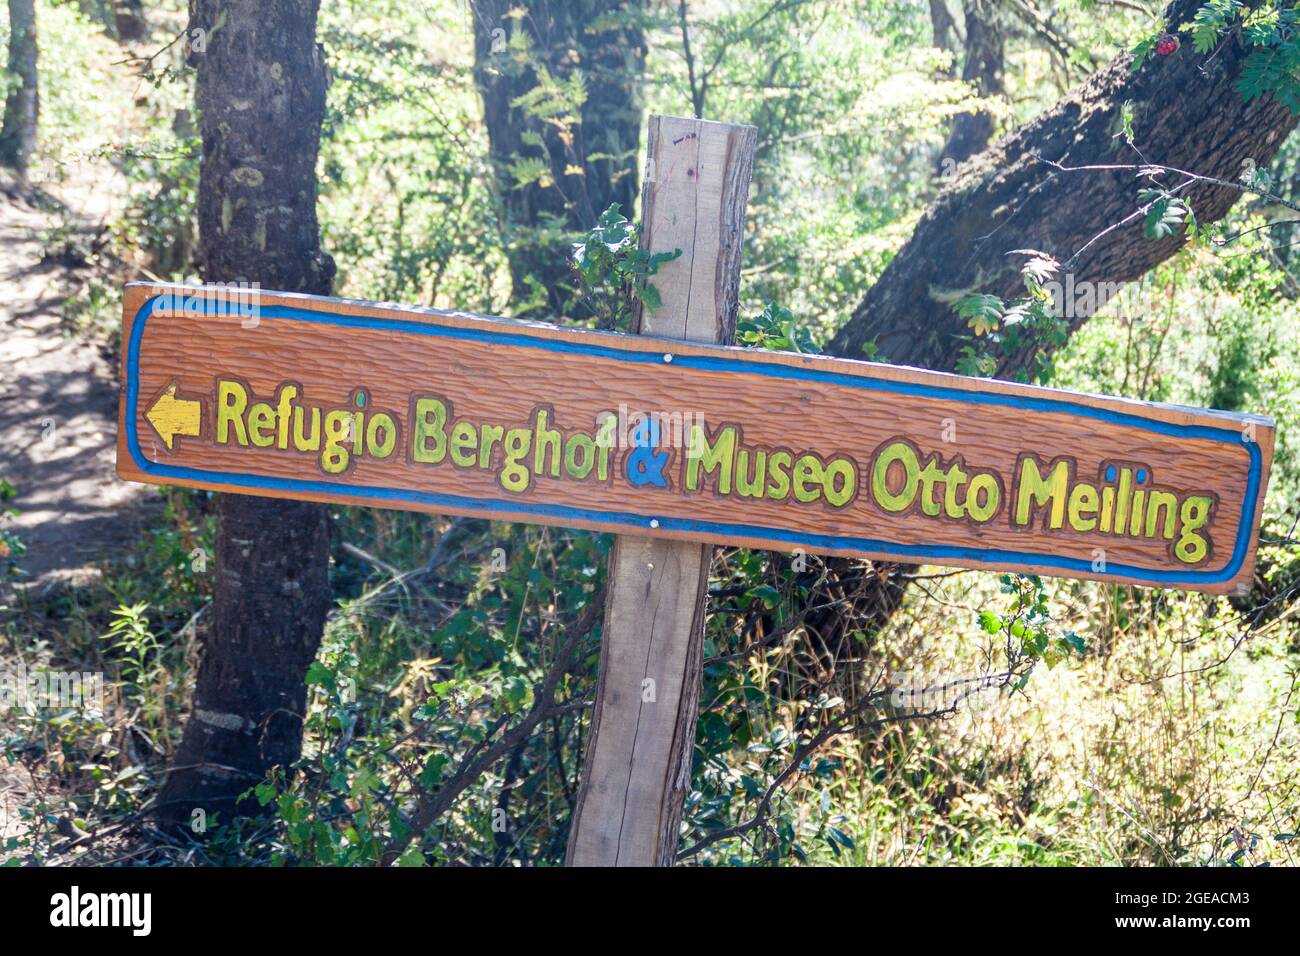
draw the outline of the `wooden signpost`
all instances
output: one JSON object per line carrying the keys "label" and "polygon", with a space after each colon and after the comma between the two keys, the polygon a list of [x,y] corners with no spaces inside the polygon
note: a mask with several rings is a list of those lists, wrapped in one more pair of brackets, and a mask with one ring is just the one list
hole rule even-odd
{"label": "wooden signpost", "polygon": [[161,304],[183,288],[154,294],[132,285],[128,298],[119,470],[123,478],[252,494],[502,518],[680,540],[1036,572],[1223,593],[1250,579],[1253,540],[1269,462],[1272,427],[1262,419],[1066,393],[850,361],[616,336],[335,300],[263,294],[259,329]]}
{"label": "wooden signpost", "polygon": [[615,532],[598,700],[569,851],[570,863],[670,863],[690,768],[708,566],[715,543],[1016,571],[1223,593],[1249,586],[1273,443],[1273,426],[1267,418],[1100,397],[840,359],[722,347],[734,328],[741,239],[754,138],[751,128],[656,116],[652,121],[643,207],[643,242],[654,251],[684,250],[656,279],[664,305],[641,317],[640,336],[623,336],[440,311],[270,292],[247,295],[175,286],[128,285],[125,300],[118,470],[125,479],[250,494],[497,518]]}

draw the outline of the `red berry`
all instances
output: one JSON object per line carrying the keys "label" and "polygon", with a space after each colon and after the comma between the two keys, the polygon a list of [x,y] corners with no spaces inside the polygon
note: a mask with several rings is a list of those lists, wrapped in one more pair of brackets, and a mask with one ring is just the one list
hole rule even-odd
{"label": "red berry", "polygon": [[1174,36],[1170,35],[1166,35],[1159,40],[1155,49],[1157,54],[1161,56],[1166,56],[1170,55],[1178,50],[1180,45],[1178,39]]}

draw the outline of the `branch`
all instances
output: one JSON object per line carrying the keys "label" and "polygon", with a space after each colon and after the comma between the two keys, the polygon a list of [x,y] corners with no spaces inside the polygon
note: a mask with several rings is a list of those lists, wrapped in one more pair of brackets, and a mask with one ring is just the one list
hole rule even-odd
{"label": "branch", "polygon": [[[391,838],[381,857],[382,865],[390,865],[400,857],[413,839],[421,838],[430,826],[457,801],[461,794],[497,761],[527,739],[540,723],[561,713],[574,709],[573,702],[557,703],[553,697],[561,677],[565,674],[581,640],[589,633],[603,611],[605,595],[603,590],[593,596],[569,630],[569,636],[558,652],[550,668],[540,682],[534,686],[534,702],[527,715],[489,746],[478,748],[467,755],[454,775],[433,792],[423,792],[418,796],[410,830],[405,836]],[[484,738],[484,744],[501,728],[499,723],[489,729]]]}
{"label": "branch", "polygon": [[1039,162],[1064,172],[1109,171],[1132,171],[1140,174],[1153,175],[1172,173],[1187,177],[1191,180],[1233,189],[1260,197],[1270,202],[1300,213],[1300,204],[1294,203],[1266,190],[1260,189],[1252,185],[1199,174],[1174,167],[1154,163],[1128,164],[1098,164],[1067,167],[1057,162],[1045,159],[1037,151],[1032,156]]}
{"label": "branch", "polygon": [[1019,674],[1020,661],[1004,672],[979,677],[963,678],[919,691],[923,694],[944,692],[963,686],[962,691],[947,705],[924,712],[889,715],[864,723],[855,720],[859,715],[892,695],[894,688],[878,690],[866,695],[818,733],[796,748],[789,762],[776,776],[764,792],[752,817],[738,824],[707,835],[676,855],[677,862],[689,859],[715,843],[742,836],[751,831],[764,827],[772,812],[772,804],[784,784],[800,770],[807,758],[830,740],[844,733],[857,732],[902,722],[943,718],[956,714],[960,703],[981,690],[1008,686]]}

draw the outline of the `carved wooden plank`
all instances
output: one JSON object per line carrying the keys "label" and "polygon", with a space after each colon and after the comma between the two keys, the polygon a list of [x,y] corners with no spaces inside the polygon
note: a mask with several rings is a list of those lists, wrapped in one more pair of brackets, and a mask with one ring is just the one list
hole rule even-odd
{"label": "carved wooden plank", "polygon": [[[1269,419],[1063,392],[858,362],[563,329],[322,298],[260,293],[257,315],[209,314],[164,300],[194,292],[133,285],[127,289],[118,473],[126,478],[262,495],[477,515],[683,540],[1041,573],[1225,593],[1249,582],[1274,437]],[[619,408],[663,412],[662,449],[629,447],[624,435],[596,448],[602,412],[617,433]],[[343,420],[343,438],[302,442],[278,425],[281,401],[309,440],[315,413]],[[680,303],[670,297],[659,315],[717,323],[711,298],[703,294]],[[697,456],[681,440],[688,420],[701,430]],[[631,465],[648,454],[664,466],[640,475]],[[347,420],[363,423],[361,450],[347,437]],[[442,404],[445,421],[420,408],[422,401]],[[540,446],[508,457],[508,441]],[[459,426],[469,447],[447,448]],[[426,418],[423,441],[417,442],[416,418]]]}
{"label": "carved wooden plank", "polygon": [[[675,853],[685,791],[689,784],[701,676],[705,602],[713,545],[626,536],[617,539],[611,558],[597,699],[566,860],[571,865],[671,865]],[[649,127],[647,172],[643,189],[643,245],[654,253],[682,249],[682,258],[664,267],[656,283],[663,301],[661,309],[640,315],[641,334],[707,342],[729,342],[734,334],[743,230],[756,133],[755,128],[655,116]]]}

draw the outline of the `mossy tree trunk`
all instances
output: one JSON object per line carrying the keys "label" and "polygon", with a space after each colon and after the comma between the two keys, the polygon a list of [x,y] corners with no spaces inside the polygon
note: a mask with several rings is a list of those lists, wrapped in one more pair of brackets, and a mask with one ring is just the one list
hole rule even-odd
{"label": "mossy tree trunk", "polygon": [[[316,166],[328,76],[322,52],[314,40],[319,0],[284,0],[270,5],[253,0],[193,0],[189,31],[205,38],[206,51],[193,53],[203,147],[198,201],[201,271],[206,283],[256,282],[263,288],[324,295],[330,293],[335,264],[321,249],[316,211]],[[305,672],[315,656],[331,600],[328,572],[330,521],[324,505],[223,494],[218,499],[214,595],[210,630],[203,648],[190,718],[160,799],[161,812],[174,821],[189,822],[195,809],[229,818],[239,796],[273,767],[290,765],[300,754],[306,697]],[[250,353],[259,349],[258,328],[246,329]],[[248,812],[258,809],[248,800],[238,809]]]}
{"label": "mossy tree trunk", "polygon": [[10,28],[7,67],[10,88],[5,100],[3,120],[0,130],[0,163],[25,174],[36,149],[39,107],[38,75],[37,71],[38,49],[34,0],[8,0]]}

